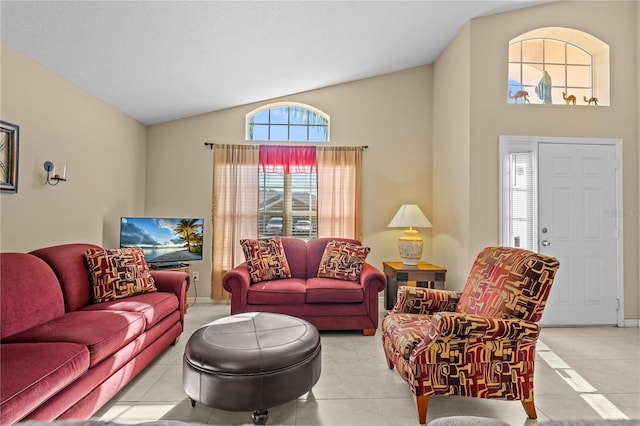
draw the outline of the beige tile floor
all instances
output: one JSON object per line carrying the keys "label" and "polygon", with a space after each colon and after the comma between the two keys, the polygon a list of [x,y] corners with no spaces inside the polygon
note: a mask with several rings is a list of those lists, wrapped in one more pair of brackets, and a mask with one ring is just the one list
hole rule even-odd
{"label": "beige tile floor", "polygon": [[[592,327],[544,328],[538,346],[535,381],[535,401],[539,422],[547,420],[619,418],[640,419],[640,328]],[[295,400],[269,410],[269,425],[418,425],[414,399],[408,387],[395,372],[386,367],[379,332],[374,336],[366,337],[357,332],[322,332],[322,375],[312,391]],[[193,409],[182,387],[182,353],[189,337],[198,327],[228,314],[229,306],[199,300],[188,311],[183,335],[177,345],[170,348],[95,415],[93,419],[123,423],[136,423],[160,420],[176,420],[217,425],[251,425],[250,412],[226,412],[199,404]],[[431,398],[427,421],[446,416],[466,415],[496,418],[513,425],[535,425],[536,421],[528,419],[519,402],[442,396]],[[386,312],[381,307],[381,318]]]}

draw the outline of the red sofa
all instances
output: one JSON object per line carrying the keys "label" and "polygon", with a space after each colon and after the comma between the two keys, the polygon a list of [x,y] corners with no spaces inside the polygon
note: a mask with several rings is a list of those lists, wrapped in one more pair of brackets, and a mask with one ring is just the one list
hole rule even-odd
{"label": "red sofa", "polygon": [[320,330],[362,330],[364,335],[373,335],[378,327],[379,298],[378,293],[386,287],[386,279],[383,273],[369,263],[364,263],[359,282],[344,281],[330,278],[317,278],[317,272],[327,243],[332,240],[345,241],[360,245],[359,241],[350,239],[330,238],[321,238],[308,241],[294,238],[282,238],[282,243],[291,272],[291,278],[274,280],[251,284],[248,266],[246,261],[226,273],[223,278],[223,286],[231,295],[231,314],[250,312],[269,312],[287,314],[307,320],[313,324]]}
{"label": "red sofa", "polygon": [[0,253],[0,311],[1,315],[0,336],[0,424],[9,424],[21,421],[49,421],[57,419],[88,419],[179,337],[183,329],[184,315],[184,297],[189,285],[189,277],[185,272],[152,271],[157,291],[103,303],[92,304],[92,290],[91,279],[84,254],[86,250],[98,246],[86,244],[68,244],[40,249],[29,253]]}

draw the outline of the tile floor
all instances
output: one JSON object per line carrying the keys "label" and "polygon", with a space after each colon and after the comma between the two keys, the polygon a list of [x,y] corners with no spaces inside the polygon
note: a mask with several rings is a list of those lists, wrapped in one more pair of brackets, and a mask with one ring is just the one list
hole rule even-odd
{"label": "tile floor", "polygon": [[[568,328],[544,328],[537,349],[535,400],[539,422],[547,420],[622,418],[640,419],[640,328],[592,327]],[[269,410],[269,425],[418,425],[414,397],[394,370],[387,369],[378,332],[375,336],[366,337],[357,332],[322,332],[322,375],[311,392],[295,400]],[[251,425],[250,412],[226,412],[198,404],[193,409],[182,387],[182,353],[189,336],[200,326],[228,314],[229,306],[199,300],[188,309],[184,334],[177,345],[170,348],[95,415],[92,419],[124,423],[136,423],[160,420],[176,420],[217,425]],[[427,421],[446,416],[467,415],[496,418],[513,425],[535,425],[536,421],[528,419],[520,402],[439,396],[430,399]],[[387,312],[381,307],[381,318]]]}

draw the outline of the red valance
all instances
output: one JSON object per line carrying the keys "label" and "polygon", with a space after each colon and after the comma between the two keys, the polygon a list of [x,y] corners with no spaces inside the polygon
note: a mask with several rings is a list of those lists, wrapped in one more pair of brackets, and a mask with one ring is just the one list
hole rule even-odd
{"label": "red valance", "polygon": [[261,170],[265,173],[283,173],[287,174],[294,173],[313,173],[316,169],[316,148],[312,146],[307,147],[291,146],[260,145],[259,152],[259,162]]}

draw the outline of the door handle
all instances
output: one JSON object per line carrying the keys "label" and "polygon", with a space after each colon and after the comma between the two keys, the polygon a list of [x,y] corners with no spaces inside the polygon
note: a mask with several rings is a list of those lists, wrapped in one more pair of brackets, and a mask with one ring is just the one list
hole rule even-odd
{"label": "door handle", "polygon": [[551,242],[547,240],[542,240],[541,243],[542,246],[546,247],[551,245]]}

